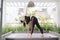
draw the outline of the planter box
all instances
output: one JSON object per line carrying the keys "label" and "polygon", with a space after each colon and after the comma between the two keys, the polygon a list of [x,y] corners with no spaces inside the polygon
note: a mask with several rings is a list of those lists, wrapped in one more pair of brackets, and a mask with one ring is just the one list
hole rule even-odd
{"label": "planter box", "polygon": [[50,34],[51,32],[51,34],[59,37],[59,40],[60,40],[60,34],[56,32],[49,31]]}
{"label": "planter box", "polygon": [[5,36],[7,36],[13,32],[11,31],[7,33],[2,35],[2,40],[5,40]]}
{"label": "planter box", "polygon": [[[49,33],[44,33],[43,37],[41,33],[33,33],[32,36],[28,36],[30,35],[27,33],[12,33],[5,37],[6,40],[58,40],[58,37],[53,35]],[[46,37],[46,35],[47,35],[47,36]]]}
{"label": "planter box", "polygon": [[[27,33],[27,31],[17,31],[19,32],[15,31],[12,33]],[[39,31],[33,31],[33,33],[42,33]],[[49,33],[49,31],[42,31],[45,33]]]}
{"label": "planter box", "polygon": [[30,37],[29,35],[28,37],[28,33],[24,33],[16,32],[15,33],[11,31],[12,32],[5,33],[7,34],[2,35],[3,40],[58,40],[58,37],[53,34],[52,32],[46,33],[45,32],[43,38],[41,33],[32,33],[34,34]]}

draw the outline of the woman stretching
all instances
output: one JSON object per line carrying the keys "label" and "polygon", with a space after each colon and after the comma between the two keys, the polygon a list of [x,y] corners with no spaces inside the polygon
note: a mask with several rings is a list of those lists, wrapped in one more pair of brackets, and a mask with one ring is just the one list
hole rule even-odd
{"label": "woman stretching", "polygon": [[31,34],[32,35],[35,25],[38,27],[41,33],[42,34],[43,34],[43,30],[41,26],[39,25],[38,20],[35,16],[29,17],[31,16],[25,16],[25,20],[23,22],[21,19],[21,22],[25,25],[23,26],[29,25],[27,26],[29,30],[30,35]]}

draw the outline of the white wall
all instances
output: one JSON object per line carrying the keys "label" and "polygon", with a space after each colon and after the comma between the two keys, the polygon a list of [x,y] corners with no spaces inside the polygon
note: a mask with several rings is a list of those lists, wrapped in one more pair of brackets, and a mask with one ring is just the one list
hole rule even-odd
{"label": "white wall", "polygon": [[[52,23],[53,21],[53,23],[58,25],[58,17],[57,10],[54,11],[52,7],[48,7],[47,11],[48,15],[50,15],[53,19]],[[55,6],[55,8],[56,8],[56,7]]]}
{"label": "white wall", "polygon": [[60,2],[57,2],[57,8],[58,14],[57,12],[58,16],[58,25],[60,28]]}

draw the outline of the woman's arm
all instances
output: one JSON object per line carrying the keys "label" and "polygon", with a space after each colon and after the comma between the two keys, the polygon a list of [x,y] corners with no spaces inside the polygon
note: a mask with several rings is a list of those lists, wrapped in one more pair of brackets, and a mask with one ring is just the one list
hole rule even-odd
{"label": "woman's arm", "polygon": [[21,23],[23,23],[24,28],[26,25],[25,21],[22,21],[21,19]]}

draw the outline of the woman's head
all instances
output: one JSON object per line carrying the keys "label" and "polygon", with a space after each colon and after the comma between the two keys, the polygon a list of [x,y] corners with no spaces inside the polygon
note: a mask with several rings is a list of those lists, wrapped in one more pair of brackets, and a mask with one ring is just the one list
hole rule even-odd
{"label": "woman's head", "polygon": [[25,16],[25,20],[27,24],[30,22],[30,16]]}

